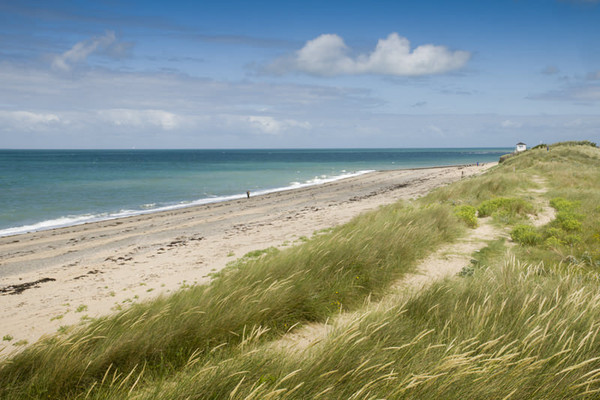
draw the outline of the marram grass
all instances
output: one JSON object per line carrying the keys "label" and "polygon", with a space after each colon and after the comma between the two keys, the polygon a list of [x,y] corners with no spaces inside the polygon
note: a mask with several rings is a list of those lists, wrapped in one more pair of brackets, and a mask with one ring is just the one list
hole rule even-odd
{"label": "marram grass", "polygon": [[351,319],[340,324],[320,343],[302,353],[293,353],[257,345],[233,357],[191,368],[175,377],[177,384],[163,383],[160,392],[147,393],[139,398],[173,399],[177,398],[288,399],[438,398],[451,399],[501,399],[594,398],[600,390],[600,296],[597,276],[564,273],[564,269],[520,264],[512,258],[500,269],[477,271],[473,277],[443,281],[410,298],[392,297],[374,307],[367,307]]}
{"label": "marram grass", "polygon": [[[246,341],[248,332],[261,331],[261,341],[278,337],[295,325],[313,321],[323,321],[333,314],[358,308],[368,296],[381,296],[391,282],[413,268],[416,261],[429,253],[440,244],[455,239],[463,229],[448,206],[414,207],[396,204],[361,216],[329,233],[320,235],[299,246],[264,256],[228,269],[209,285],[194,287],[154,301],[133,306],[124,312],[92,322],[89,326],[70,335],[51,337],[28,348],[0,367],[0,396],[30,396],[38,398],[74,397],[92,387],[98,388],[107,383],[120,382],[124,388],[134,383],[130,378],[123,384],[123,379],[143,369],[148,376],[162,376],[184,367],[190,359],[209,359],[217,353],[227,352]],[[109,375],[115,379],[107,381]]]}

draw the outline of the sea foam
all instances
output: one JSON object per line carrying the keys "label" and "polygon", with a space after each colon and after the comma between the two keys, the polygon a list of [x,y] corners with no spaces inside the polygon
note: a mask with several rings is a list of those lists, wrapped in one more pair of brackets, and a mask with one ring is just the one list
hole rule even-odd
{"label": "sea foam", "polygon": [[[156,207],[156,203],[149,203],[141,205],[139,210],[122,210],[117,212],[111,213],[85,214],[81,215],[65,216],[59,218],[42,221],[37,223],[4,229],[0,230],[0,237],[16,235],[25,233],[41,231],[79,225],[95,222],[104,221],[172,210],[195,206],[234,200],[245,198],[247,194],[243,193],[234,195],[209,197],[191,201],[164,206]],[[306,187],[323,184],[372,172],[375,170],[363,170],[355,172],[342,174],[330,177],[323,175],[318,176],[303,183],[297,182],[291,182],[289,186],[269,189],[259,190],[252,192],[253,196],[261,195]]]}

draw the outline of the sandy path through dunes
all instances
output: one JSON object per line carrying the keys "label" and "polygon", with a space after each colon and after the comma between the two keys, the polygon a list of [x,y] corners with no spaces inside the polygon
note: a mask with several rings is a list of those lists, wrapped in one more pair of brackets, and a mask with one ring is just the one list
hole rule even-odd
{"label": "sandy path through dunes", "polygon": [[[310,236],[314,231],[344,223],[360,213],[397,200],[418,197],[437,187],[480,172],[494,164],[487,164],[483,167],[469,166],[375,172],[326,184],[232,201],[27,234],[0,238],[0,337],[11,336],[12,340],[1,341],[0,346],[5,345],[4,354],[19,347],[14,344],[34,341],[44,334],[56,332],[62,325],[72,325],[163,293],[171,292],[186,284],[208,282],[210,273],[224,267],[226,263],[250,251],[292,242],[302,236]],[[19,294],[13,294],[17,285],[46,280],[33,285]]]}
{"label": "sandy path through dunes", "polygon": [[[479,218],[477,227],[469,231],[467,235],[452,243],[445,244],[419,263],[413,273],[408,273],[392,285],[390,289],[390,295],[377,302],[370,304],[369,307],[376,309],[389,303],[397,304],[399,298],[406,298],[419,292],[436,281],[457,275],[463,268],[471,265],[470,261],[474,253],[486,247],[491,241],[502,238],[506,239],[509,248],[516,244],[510,240],[510,230],[509,226],[501,227],[492,223],[492,217]],[[278,350],[293,352],[303,351],[324,341],[336,328],[347,326],[358,322],[365,311],[364,309],[356,312],[341,313],[325,323],[309,323],[296,330],[291,330],[279,340],[268,345]],[[538,227],[545,225],[555,218],[555,211],[542,196],[548,191],[546,183],[540,176],[534,176],[533,181],[541,187],[537,189],[530,189],[525,192],[531,196],[538,212],[529,216],[532,225]]]}

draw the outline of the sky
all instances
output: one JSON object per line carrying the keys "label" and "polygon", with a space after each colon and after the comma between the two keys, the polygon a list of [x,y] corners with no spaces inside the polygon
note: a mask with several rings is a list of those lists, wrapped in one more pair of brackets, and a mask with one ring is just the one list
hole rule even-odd
{"label": "sky", "polygon": [[521,141],[531,145],[567,140],[588,140],[600,142],[600,0],[555,0],[287,1],[134,1],[0,0],[0,148],[71,149],[160,148],[323,148],[482,147],[511,147]]}

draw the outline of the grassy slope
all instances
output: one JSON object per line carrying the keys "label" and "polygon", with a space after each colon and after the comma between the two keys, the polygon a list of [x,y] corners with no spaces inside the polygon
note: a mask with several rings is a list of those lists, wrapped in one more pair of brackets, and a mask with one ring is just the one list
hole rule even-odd
{"label": "grassy slope", "polygon": [[[327,234],[317,236],[301,246],[242,263],[223,274],[210,287],[198,287],[132,309],[113,317],[97,321],[84,331],[36,345],[0,368],[0,398],[84,397],[89,392],[91,398],[340,398],[427,398],[431,397],[458,398],[560,398],[590,395],[598,388],[600,309],[597,277],[600,237],[600,152],[597,148],[553,146],[551,151],[536,150],[514,157],[489,174],[440,189],[411,206],[397,204],[363,216]],[[564,233],[580,239],[548,242],[548,227],[541,229],[539,245],[515,247],[515,258],[504,260],[503,243],[492,243],[470,276],[443,281],[410,298],[384,294],[387,286],[437,246],[458,236],[464,228],[453,214],[454,205],[480,206],[484,201],[500,196],[528,198],[522,189],[533,186],[533,174],[546,179],[550,198],[561,197],[576,204],[576,213],[583,215],[580,230]],[[265,345],[298,322],[321,321],[339,310],[359,310],[355,321],[339,326],[327,341],[303,353],[291,354]],[[499,223],[518,223],[521,218],[501,209],[495,215]],[[379,306],[361,306],[370,295],[383,299]]]}
{"label": "grassy slope", "polygon": [[144,366],[146,376],[160,378],[183,367],[192,356],[210,360],[214,353],[210,351],[219,345],[219,353],[235,352],[239,343],[246,343],[249,332],[257,329],[262,332],[261,339],[266,340],[280,336],[294,325],[312,321],[322,321],[340,310],[351,310],[361,306],[367,297],[381,295],[389,283],[414,266],[415,262],[441,243],[451,240],[464,231],[453,215],[451,207],[443,205],[424,208],[403,205],[399,203],[360,217],[341,227],[320,235],[299,246],[279,252],[270,252],[260,259],[249,259],[225,271],[209,286],[191,287],[172,296],[136,306],[115,316],[98,320],[85,329],[66,336],[56,336],[29,348],[0,368],[0,395],[19,397],[25,395],[50,398],[74,396],[102,380],[108,369],[122,378],[135,368],[140,369]]}

